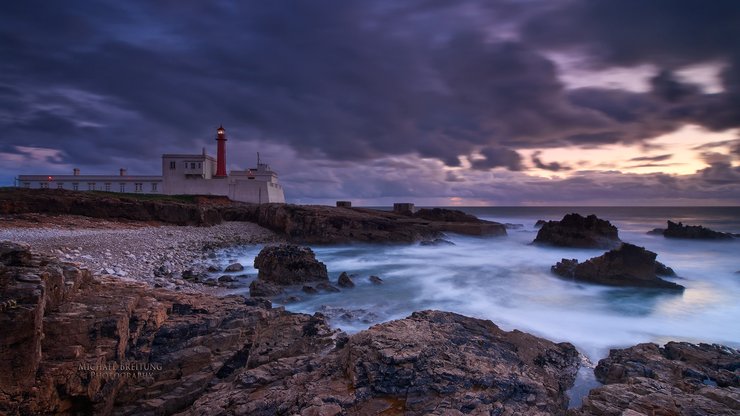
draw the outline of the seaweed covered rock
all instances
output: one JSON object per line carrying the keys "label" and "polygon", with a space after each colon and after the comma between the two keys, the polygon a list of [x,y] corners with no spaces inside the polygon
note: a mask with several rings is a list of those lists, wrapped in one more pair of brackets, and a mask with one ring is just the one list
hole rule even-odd
{"label": "seaweed covered rock", "polygon": [[254,260],[254,267],[259,270],[258,279],[279,285],[294,285],[306,282],[322,281],[328,281],[328,272],[325,264],[317,260],[314,253],[310,248],[289,244],[264,247]]}
{"label": "seaweed covered rock", "polygon": [[623,243],[621,247],[580,263],[575,259],[563,259],[550,269],[559,276],[586,282],[614,286],[631,286],[661,288],[683,290],[683,286],[661,279],[658,275],[672,275],[674,270],[656,261],[657,254],[644,248],[627,243]]}
{"label": "seaweed covered rock", "polygon": [[563,247],[592,248],[613,248],[619,245],[620,241],[618,234],[618,229],[608,221],[600,219],[594,215],[584,217],[576,213],[564,215],[563,220],[557,221],[548,221],[542,225],[534,241],[535,244],[546,244]]}

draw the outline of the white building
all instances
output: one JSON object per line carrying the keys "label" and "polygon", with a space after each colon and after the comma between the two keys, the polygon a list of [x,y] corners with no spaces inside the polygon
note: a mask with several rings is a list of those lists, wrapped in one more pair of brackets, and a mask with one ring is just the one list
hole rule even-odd
{"label": "white building", "polygon": [[235,201],[258,203],[276,202],[285,203],[283,188],[279,183],[277,174],[267,165],[258,161],[256,168],[226,173],[225,129],[219,127],[217,134],[218,149],[217,158],[207,155],[204,148],[202,154],[162,154],[162,176],[141,176],[127,175],[126,169],[120,169],[119,175],[80,175],[79,169],[74,169],[73,175],[20,175],[17,179],[17,186],[32,189],[62,189],[78,191],[96,191],[172,195],[211,195],[226,196]]}

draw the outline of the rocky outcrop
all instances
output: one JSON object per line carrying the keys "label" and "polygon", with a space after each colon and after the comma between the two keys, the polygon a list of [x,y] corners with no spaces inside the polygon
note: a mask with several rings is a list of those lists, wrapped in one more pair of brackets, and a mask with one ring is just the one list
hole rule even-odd
{"label": "rocky outcrop", "polygon": [[600,361],[595,371],[597,379],[606,385],[591,391],[580,409],[568,411],[570,416],[603,415],[673,415],[679,416],[702,415],[736,415],[740,410],[740,351],[716,345],[670,342],[662,348],[654,344],[642,344],[626,349],[611,350],[608,357]]}
{"label": "rocky outcrop", "polygon": [[338,278],[337,285],[343,288],[351,288],[355,287],[355,284],[351,278],[346,272],[342,272]]}
{"label": "rocky outcrop", "polygon": [[345,243],[354,241],[373,242],[411,242],[441,238],[444,232],[452,232],[470,235],[506,235],[505,227],[499,223],[481,220],[462,212],[442,209],[430,210],[420,210],[421,214],[408,216],[385,211],[357,208],[338,208],[334,207],[284,204],[262,204],[248,207],[228,208],[223,211],[225,220],[244,220],[254,222],[264,227],[282,234],[292,241],[300,243],[324,244],[331,243]]}
{"label": "rocky outcrop", "polygon": [[715,231],[702,226],[683,225],[681,222],[675,223],[671,221],[667,221],[667,229],[663,230],[662,235],[668,238],[693,239],[714,240],[725,240],[734,238],[733,234]]}
{"label": "rocky outcrop", "polygon": [[49,257],[33,254],[25,247],[0,242],[0,297],[14,299],[13,306],[0,313],[0,351],[3,355],[0,365],[0,414],[135,414],[140,415],[171,414],[188,406],[215,381],[223,380],[243,365],[244,352],[249,350],[256,327],[285,312],[258,306],[248,306],[242,297],[217,298],[204,295],[191,295],[151,288],[145,285],[107,277],[94,277],[87,271]]}
{"label": "rocky outcrop", "polygon": [[258,279],[279,285],[297,285],[305,282],[328,281],[328,275],[326,265],[316,259],[313,251],[308,247],[302,247],[290,244],[281,244],[283,245],[265,246],[255,258],[254,267],[259,270]]}
{"label": "rocky outcrop", "polygon": [[657,254],[644,248],[627,243],[623,243],[620,248],[607,252],[601,256],[592,258],[580,264],[576,259],[563,259],[552,267],[552,271],[559,276],[585,282],[613,286],[630,286],[659,288],[683,290],[683,286],[659,278],[657,274],[668,275],[674,274],[672,269],[656,261]]}
{"label": "rocky outcrop", "polygon": [[0,215],[32,213],[69,214],[98,218],[131,220],[138,221],[156,221],[181,225],[214,225],[222,222],[222,216],[218,205],[208,201],[219,201],[218,197],[205,197],[183,196],[176,197],[158,196],[147,196],[128,194],[119,194],[43,189],[36,190],[28,189],[0,188]]}
{"label": "rocky outcrop", "polygon": [[290,241],[301,243],[326,244],[356,242],[412,242],[437,238],[446,232],[474,235],[506,235],[505,226],[494,222],[480,220],[473,216],[458,211],[442,209],[423,209],[412,216],[401,215],[390,212],[369,209],[283,204],[249,204],[230,201],[224,197],[192,196],[159,196],[39,189],[13,189],[0,189],[0,215],[35,213],[58,214],[72,214],[98,218],[143,221],[156,221],[181,225],[197,225],[210,226],[226,221],[245,221],[252,222],[278,233]]}
{"label": "rocky outcrop", "polygon": [[[185,415],[268,414],[362,415],[377,414],[438,415],[463,414],[513,414],[548,415],[564,413],[567,400],[565,392],[573,382],[580,358],[574,347],[566,343],[558,344],[517,331],[505,332],[490,322],[444,312],[427,311],[415,313],[405,319],[377,325],[333,346],[327,355],[305,354],[312,349],[296,350],[290,342],[268,343],[273,360],[264,360],[261,366],[249,365],[231,385],[202,396]],[[331,344],[312,345],[313,350],[327,351]],[[280,333],[280,339],[305,336],[301,334]],[[316,331],[327,333],[320,325]]]}
{"label": "rocky outcrop", "polygon": [[535,244],[545,244],[562,247],[593,248],[613,248],[619,245],[620,241],[617,228],[608,221],[597,218],[594,214],[584,217],[576,213],[564,215],[563,220],[557,221],[549,221],[543,224],[538,233],[534,241]]}

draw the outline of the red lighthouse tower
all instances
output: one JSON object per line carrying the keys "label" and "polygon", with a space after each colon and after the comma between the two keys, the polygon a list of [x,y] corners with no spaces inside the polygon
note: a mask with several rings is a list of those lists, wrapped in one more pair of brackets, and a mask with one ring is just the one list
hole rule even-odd
{"label": "red lighthouse tower", "polygon": [[217,129],[217,167],[215,177],[222,178],[227,177],[226,170],[226,160],[225,143],[226,141],[225,130],[222,125]]}

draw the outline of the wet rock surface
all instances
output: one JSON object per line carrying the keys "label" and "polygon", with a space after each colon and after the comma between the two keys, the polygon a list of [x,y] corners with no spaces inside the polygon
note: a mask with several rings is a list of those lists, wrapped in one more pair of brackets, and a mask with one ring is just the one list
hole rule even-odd
{"label": "wet rock surface", "polygon": [[655,344],[641,344],[625,349],[612,350],[607,358],[601,360],[595,371],[598,380],[606,385],[591,391],[580,408],[567,412],[571,416],[602,415],[674,415],[678,416],[701,415],[737,415],[740,411],[740,351],[716,345],[669,342],[662,348]]}
{"label": "wet rock surface", "polygon": [[662,235],[668,238],[693,239],[710,240],[727,240],[735,238],[734,234],[715,231],[702,226],[683,225],[681,222],[675,223],[671,221],[667,221],[667,228],[663,230]]}
{"label": "wet rock surface", "polygon": [[264,247],[254,259],[254,267],[259,270],[257,279],[279,285],[294,285],[306,282],[328,281],[328,272],[325,264],[317,260],[313,251],[308,247],[303,247],[291,244],[283,244]]}
{"label": "wet rock surface", "polygon": [[[556,344],[518,331],[504,332],[490,322],[437,311],[416,312],[407,318],[378,325],[345,339],[338,337],[334,344],[320,344],[312,347],[329,353],[319,358],[317,354],[305,355],[306,350],[294,352],[272,347],[272,351],[285,361],[270,361],[241,373],[231,385],[203,396],[184,414],[190,415],[263,414],[306,414],[339,415],[396,414],[419,415],[480,414],[515,414],[546,415],[564,413],[567,400],[564,392],[572,383],[578,367],[578,352],[568,343]],[[282,374],[282,379],[277,383],[275,374]],[[316,332],[327,332],[320,325]]]}
{"label": "wet rock surface", "polygon": [[346,288],[351,288],[355,287],[355,284],[352,279],[346,272],[342,272],[338,278],[337,283],[339,287]]}
{"label": "wet rock surface", "polygon": [[616,248],[620,243],[617,228],[608,221],[597,218],[594,214],[584,217],[576,213],[564,215],[563,220],[557,221],[548,221],[542,225],[533,243],[538,244],[545,244],[562,247],[591,248]]}
{"label": "wet rock surface", "polygon": [[563,259],[552,267],[552,271],[559,276],[585,282],[613,286],[629,286],[659,288],[683,290],[683,286],[659,278],[657,274],[666,275],[675,274],[672,269],[656,261],[657,254],[643,248],[627,243],[623,243],[620,248],[607,252],[601,256],[595,257],[580,263],[575,259]]}

